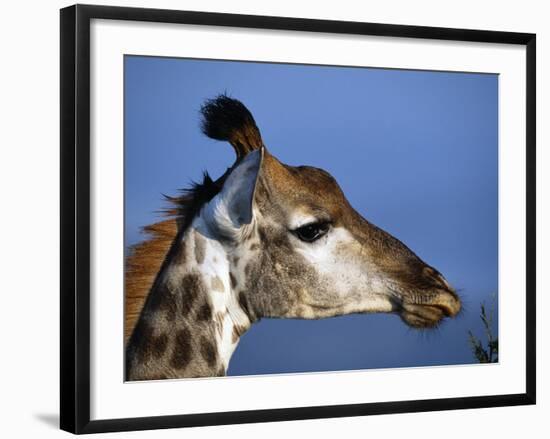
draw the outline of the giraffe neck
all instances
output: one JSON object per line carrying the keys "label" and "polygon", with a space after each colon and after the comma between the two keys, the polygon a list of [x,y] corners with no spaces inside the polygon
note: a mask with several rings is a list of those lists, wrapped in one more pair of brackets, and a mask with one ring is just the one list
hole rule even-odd
{"label": "giraffe neck", "polygon": [[235,289],[234,259],[219,241],[215,240],[205,221],[199,215],[173,246],[148,298],[127,348],[127,380],[142,380],[225,375],[232,355],[242,334],[250,327],[251,319],[243,309]]}

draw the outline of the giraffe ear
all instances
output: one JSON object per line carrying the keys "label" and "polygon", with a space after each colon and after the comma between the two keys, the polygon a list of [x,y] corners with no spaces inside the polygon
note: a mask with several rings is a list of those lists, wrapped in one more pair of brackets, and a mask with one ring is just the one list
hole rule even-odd
{"label": "giraffe ear", "polygon": [[224,235],[230,235],[243,226],[251,223],[253,216],[254,195],[264,155],[264,148],[262,147],[247,154],[244,158],[231,172],[227,178],[220,193],[212,199],[206,208],[206,217],[208,222]]}

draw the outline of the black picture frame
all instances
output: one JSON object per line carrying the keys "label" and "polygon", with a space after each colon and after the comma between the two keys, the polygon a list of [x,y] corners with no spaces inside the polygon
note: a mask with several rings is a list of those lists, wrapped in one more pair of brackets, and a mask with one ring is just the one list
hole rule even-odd
{"label": "black picture frame", "polygon": [[[535,184],[536,136],[536,34],[351,22],[167,10],[102,6],[74,5],[60,11],[60,58],[61,204],[61,279],[60,420],[61,429],[77,434],[197,426],[352,416],[536,404],[536,331],[535,262],[536,252],[535,236],[536,190]],[[188,414],[120,419],[90,420],[90,141],[90,23],[92,19],[122,20],[314,32],[510,44],[526,46],[526,161],[527,165],[526,232],[526,293],[526,392],[517,394],[390,402],[307,407],[215,413]]]}

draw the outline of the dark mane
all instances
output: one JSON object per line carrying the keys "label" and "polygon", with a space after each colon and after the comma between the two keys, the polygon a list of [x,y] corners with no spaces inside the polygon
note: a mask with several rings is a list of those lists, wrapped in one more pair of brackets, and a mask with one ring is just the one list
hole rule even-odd
{"label": "dark mane", "polygon": [[192,222],[193,218],[197,215],[201,208],[220,192],[228,172],[225,173],[222,177],[214,182],[206,170],[203,175],[203,180],[201,183],[197,182],[192,182],[191,187],[179,190],[178,195],[174,196],[164,195],[165,200],[170,204],[161,212],[168,217],[175,217],[179,222],[179,226],[184,229]]}

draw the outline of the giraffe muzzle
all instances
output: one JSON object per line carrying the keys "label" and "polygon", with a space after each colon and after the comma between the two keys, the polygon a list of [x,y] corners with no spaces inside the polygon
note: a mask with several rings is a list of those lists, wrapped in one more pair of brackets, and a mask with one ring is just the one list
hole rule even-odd
{"label": "giraffe muzzle", "polygon": [[452,318],[459,314],[461,307],[461,302],[458,296],[450,289],[440,290],[428,293],[411,295],[411,298],[405,298],[401,304],[400,315],[402,319],[407,325],[417,328],[428,328],[437,326],[444,318]]}

